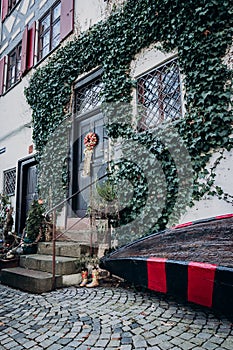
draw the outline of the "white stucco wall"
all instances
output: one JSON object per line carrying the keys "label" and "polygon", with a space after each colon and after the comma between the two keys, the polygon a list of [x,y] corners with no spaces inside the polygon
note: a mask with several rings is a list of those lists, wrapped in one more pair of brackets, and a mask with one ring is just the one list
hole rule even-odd
{"label": "white stucco wall", "polygon": [[[186,222],[196,220],[202,218],[206,218],[215,216],[225,214],[233,213],[233,198],[227,198],[232,202],[230,203],[226,202],[225,200],[221,200],[216,197],[209,197],[207,196],[198,202],[195,202],[195,204],[192,208],[188,208],[186,212],[181,219],[180,222]],[[224,153],[224,158],[220,162],[215,171],[216,175],[215,181],[215,185],[220,186],[224,192],[232,196],[233,196],[233,149],[229,152],[225,150]],[[227,51],[226,55],[223,60],[229,69],[233,69],[233,44]],[[209,168],[214,164],[215,160],[219,157],[219,153],[215,152],[212,156],[209,163]]]}
{"label": "white stucco wall", "polygon": [[99,21],[104,18],[104,12],[106,7],[106,3],[100,0],[80,0],[78,1],[76,0],[75,13],[75,24],[77,32],[78,33],[83,32],[91,27],[91,26]]}
{"label": "white stucco wall", "polygon": [[[181,223],[224,214],[233,213],[233,204],[229,203],[224,200],[221,200],[216,197],[205,196],[201,201],[195,202],[195,205],[187,210],[180,219],[179,223]],[[156,48],[153,44],[148,48],[143,50],[138,54],[136,55],[135,59],[131,64],[131,76],[135,79],[144,73],[151,70],[157,66],[161,65],[164,62],[175,56],[175,52],[166,54],[156,49]],[[224,151],[224,157],[216,169],[216,180],[215,184],[223,189],[223,191],[233,196],[233,150],[230,152]],[[224,61],[231,69],[233,60],[232,53],[232,48],[228,50],[227,55],[224,60]],[[214,152],[208,166],[210,168],[219,156],[219,152]],[[136,104],[136,91],[134,91],[133,96],[134,104]]]}
{"label": "white stucco wall", "polygon": [[[233,213],[233,204],[229,203],[224,200],[221,200],[216,197],[209,196],[205,196],[201,201],[196,202],[192,208],[187,208],[187,212],[181,217],[180,222],[187,222],[204,218],[212,217],[225,214]],[[219,164],[216,169],[216,179],[215,184],[221,187],[224,192],[228,194],[233,195],[233,150],[230,152],[224,151],[224,157]],[[219,155],[216,151],[213,155],[209,163],[210,167]],[[228,198],[228,199],[232,201],[232,198]]]}
{"label": "white stucco wall", "polygon": [[[24,88],[28,83],[28,77],[25,77],[22,81],[0,98],[0,119],[1,123],[0,134],[0,149],[5,147],[7,152],[0,154],[0,193],[3,189],[3,171],[16,167],[17,171],[18,160],[28,156],[29,147],[32,143],[32,130],[29,126],[31,121],[31,112],[24,95]],[[11,196],[11,204],[15,209],[15,196]]]}
{"label": "white stucco wall", "polygon": [[[3,171],[10,168],[17,167],[17,161],[22,158],[28,156],[28,147],[32,144],[31,135],[32,130],[24,126],[31,122],[31,112],[29,106],[27,105],[23,91],[25,86],[27,86],[29,78],[32,73],[32,70],[22,81],[0,98],[0,149],[6,146],[6,152],[0,155],[0,192],[2,189],[2,179]],[[122,4],[125,0],[114,0],[107,2],[100,0],[75,0],[75,34],[85,31],[99,21],[106,18],[110,13],[113,6]],[[212,198],[205,198],[199,202],[192,208],[187,209],[187,213],[179,220],[182,222],[228,213],[233,211],[232,205],[223,201],[210,197]],[[142,50],[135,58],[131,65],[131,71],[132,77],[136,78],[145,72],[151,70],[156,66],[173,57],[176,53],[165,54],[158,50],[152,45],[150,48]],[[217,168],[217,173],[216,184],[222,185],[223,189],[228,193],[232,194],[233,176],[233,152],[226,152],[224,159]],[[229,50],[226,60],[227,64],[232,65],[232,50]],[[134,90],[134,102],[136,102],[136,95]],[[213,159],[217,156],[213,155]]]}
{"label": "white stucco wall", "polygon": [[75,5],[75,29],[76,35],[87,30],[92,26],[102,20],[107,18],[115,6],[117,7],[122,5],[126,0],[112,0],[108,1],[98,0],[76,0]]}

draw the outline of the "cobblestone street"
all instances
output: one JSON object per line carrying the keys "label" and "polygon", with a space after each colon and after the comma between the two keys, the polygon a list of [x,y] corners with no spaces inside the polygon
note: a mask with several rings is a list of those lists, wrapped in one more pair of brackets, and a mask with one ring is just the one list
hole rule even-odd
{"label": "cobblestone street", "polygon": [[231,321],[224,317],[214,315],[211,311],[194,306],[180,303],[166,297],[150,293],[142,293],[129,288],[100,286],[92,289],[71,287],[40,295],[33,295],[0,285],[0,349],[12,349],[16,350],[27,349],[37,350],[41,349],[56,350],[62,349],[67,350],[78,349],[82,350],[109,349],[129,350],[133,349],[144,350],[148,349],[161,350],[171,349],[194,350],[233,350],[233,329]]}

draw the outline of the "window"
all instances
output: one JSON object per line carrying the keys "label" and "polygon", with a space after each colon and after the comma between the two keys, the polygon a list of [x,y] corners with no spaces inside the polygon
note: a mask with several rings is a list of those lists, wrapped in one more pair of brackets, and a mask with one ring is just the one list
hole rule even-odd
{"label": "window", "polygon": [[[71,33],[73,32],[74,24],[74,0],[61,0],[56,2],[48,12],[46,12],[39,22],[39,41],[36,32],[37,25],[35,20],[30,26],[26,25],[23,32],[21,43],[10,52],[10,54],[6,55],[0,59],[0,96],[4,94],[12,86],[34,66],[35,62],[35,57],[39,60],[43,58]],[[9,6],[15,6],[19,1],[11,1],[8,5],[8,0],[2,0],[2,20],[4,20],[8,13]]]}
{"label": "window", "polygon": [[182,114],[181,84],[179,68],[177,59],[167,62],[139,78],[137,84],[137,95],[138,105],[143,107],[141,120],[139,124],[139,130],[144,130],[155,127],[160,123],[167,120],[174,120],[180,118]]}
{"label": "window", "polygon": [[20,79],[21,73],[21,59],[22,43],[20,42],[11,52],[8,56],[8,60],[7,79],[6,88],[8,89],[13,85]]}
{"label": "window", "polygon": [[[76,110],[79,114],[87,112],[91,110],[100,106],[102,101],[101,94],[101,93],[103,89],[103,84],[101,78],[101,76],[99,76],[93,80],[91,80],[85,84],[85,82],[81,81],[76,86],[77,90],[76,95]],[[82,84],[82,88],[78,86]]]}
{"label": "window", "polygon": [[8,12],[10,12],[11,11],[18,1],[19,0],[9,0],[8,3]]}
{"label": "window", "polygon": [[55,6],[53,6],[45,16],[40,20],[39,27],[39,59],[42,59],[44,57],[53,49],[60,43],[60,38],[61,6],[61,2],[57,2]]}
{"label": "window", "polygon": [[3,94],[5,85],[4,76],[5,70],[6,60],[6,56],[4,56],[0,61],[0,97]]}
{"label": "window", "polygon": [[16,177],[16,168],[12,168],[14,169],[11,169],[4,171],[3,176],[4,186],[3,190],[4,194],[10,196],[15,195],[15,191]]}
{"label": "window", "polygon": [[6,17],[8,15],[18,2],[20,0],[2,0],[1,15],[2,22]]}
{"label": "window", "polygon": [[34,55],[35,39],[36,25],[35,21],[29,29],[27,25],[25,28],[22,36],[22,40],[8,55],[3,57],[0,61],[0,96],[6,92],[12,86],[25,74],[33,67],[34,63]]}

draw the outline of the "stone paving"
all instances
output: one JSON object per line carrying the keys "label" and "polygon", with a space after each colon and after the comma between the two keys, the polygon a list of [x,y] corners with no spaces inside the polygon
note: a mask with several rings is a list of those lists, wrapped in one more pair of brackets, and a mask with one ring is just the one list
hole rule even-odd
{"label": "stone paving", "polygon": [[133,349],[142,350],[150,349],[157,350],[165,350],[169,349],[176,350],[221,350],[233,350],[233,329],[232,320],[223,316],[215,315],[210,311],[199,307],[177,302],[170,298],[148,292],[143,293],[130,288],[118,286],[105,287],[101,286],[94,289],[70,287],[39,295],[35,295],[16,290],[0,285],[0,349],[8,349],[19,350],[24,349],[71,350],[75,349],[86,350],[109,349],[129,350]]}

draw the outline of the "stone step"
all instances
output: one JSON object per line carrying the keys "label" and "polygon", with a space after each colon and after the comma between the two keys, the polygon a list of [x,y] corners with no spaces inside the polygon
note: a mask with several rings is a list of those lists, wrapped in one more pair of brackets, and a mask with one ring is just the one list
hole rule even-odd
{"label": "stone step", "polygon": [[[90,253],[90,246],[88,245],[82,244],[75,242],[57,241],[56,244],[56,256],[73,257],[80,257],[81,255],[85,255]],[[38,254],[47,255],[52,255],[53,251],[53,243],[51,242],[40,242],[38,245]]]}
{"label": "stone step", "polygon": [[[0,276],[1,283],[5,284],[11,287],[17,288],[29,292],[38,294],[51,291],[52,289],[52,275],[53,274],[41,271],[37,271],[20,267],[13,267],[15,268],[2,269],[1,272],[1,278]],[[62,276],[56,276],[56,288],[62,287]]]}
{"label": "stone step", "polygon": [[[33,255],[22,255],[20,258],[20,264],[19,262],[20,267],[27,269],[34,270],[42,271],[52,273],[52,256],[50,255],[35,254]],[[80,260],[76,258],[60,256],[56,256],[56,274],[61,275],[66,275],[73,274],[77,273],[81,271],[81,265]]]}
{"label": "stone step", "polygon": [[97,241],[97,234],[96,230],[82,230],[70,229],[68,230],[62,232],[64,232],[60,239],[62,241],[68,240],[71,241],[81,244],[88,245],[92,242],[92,243]]}

